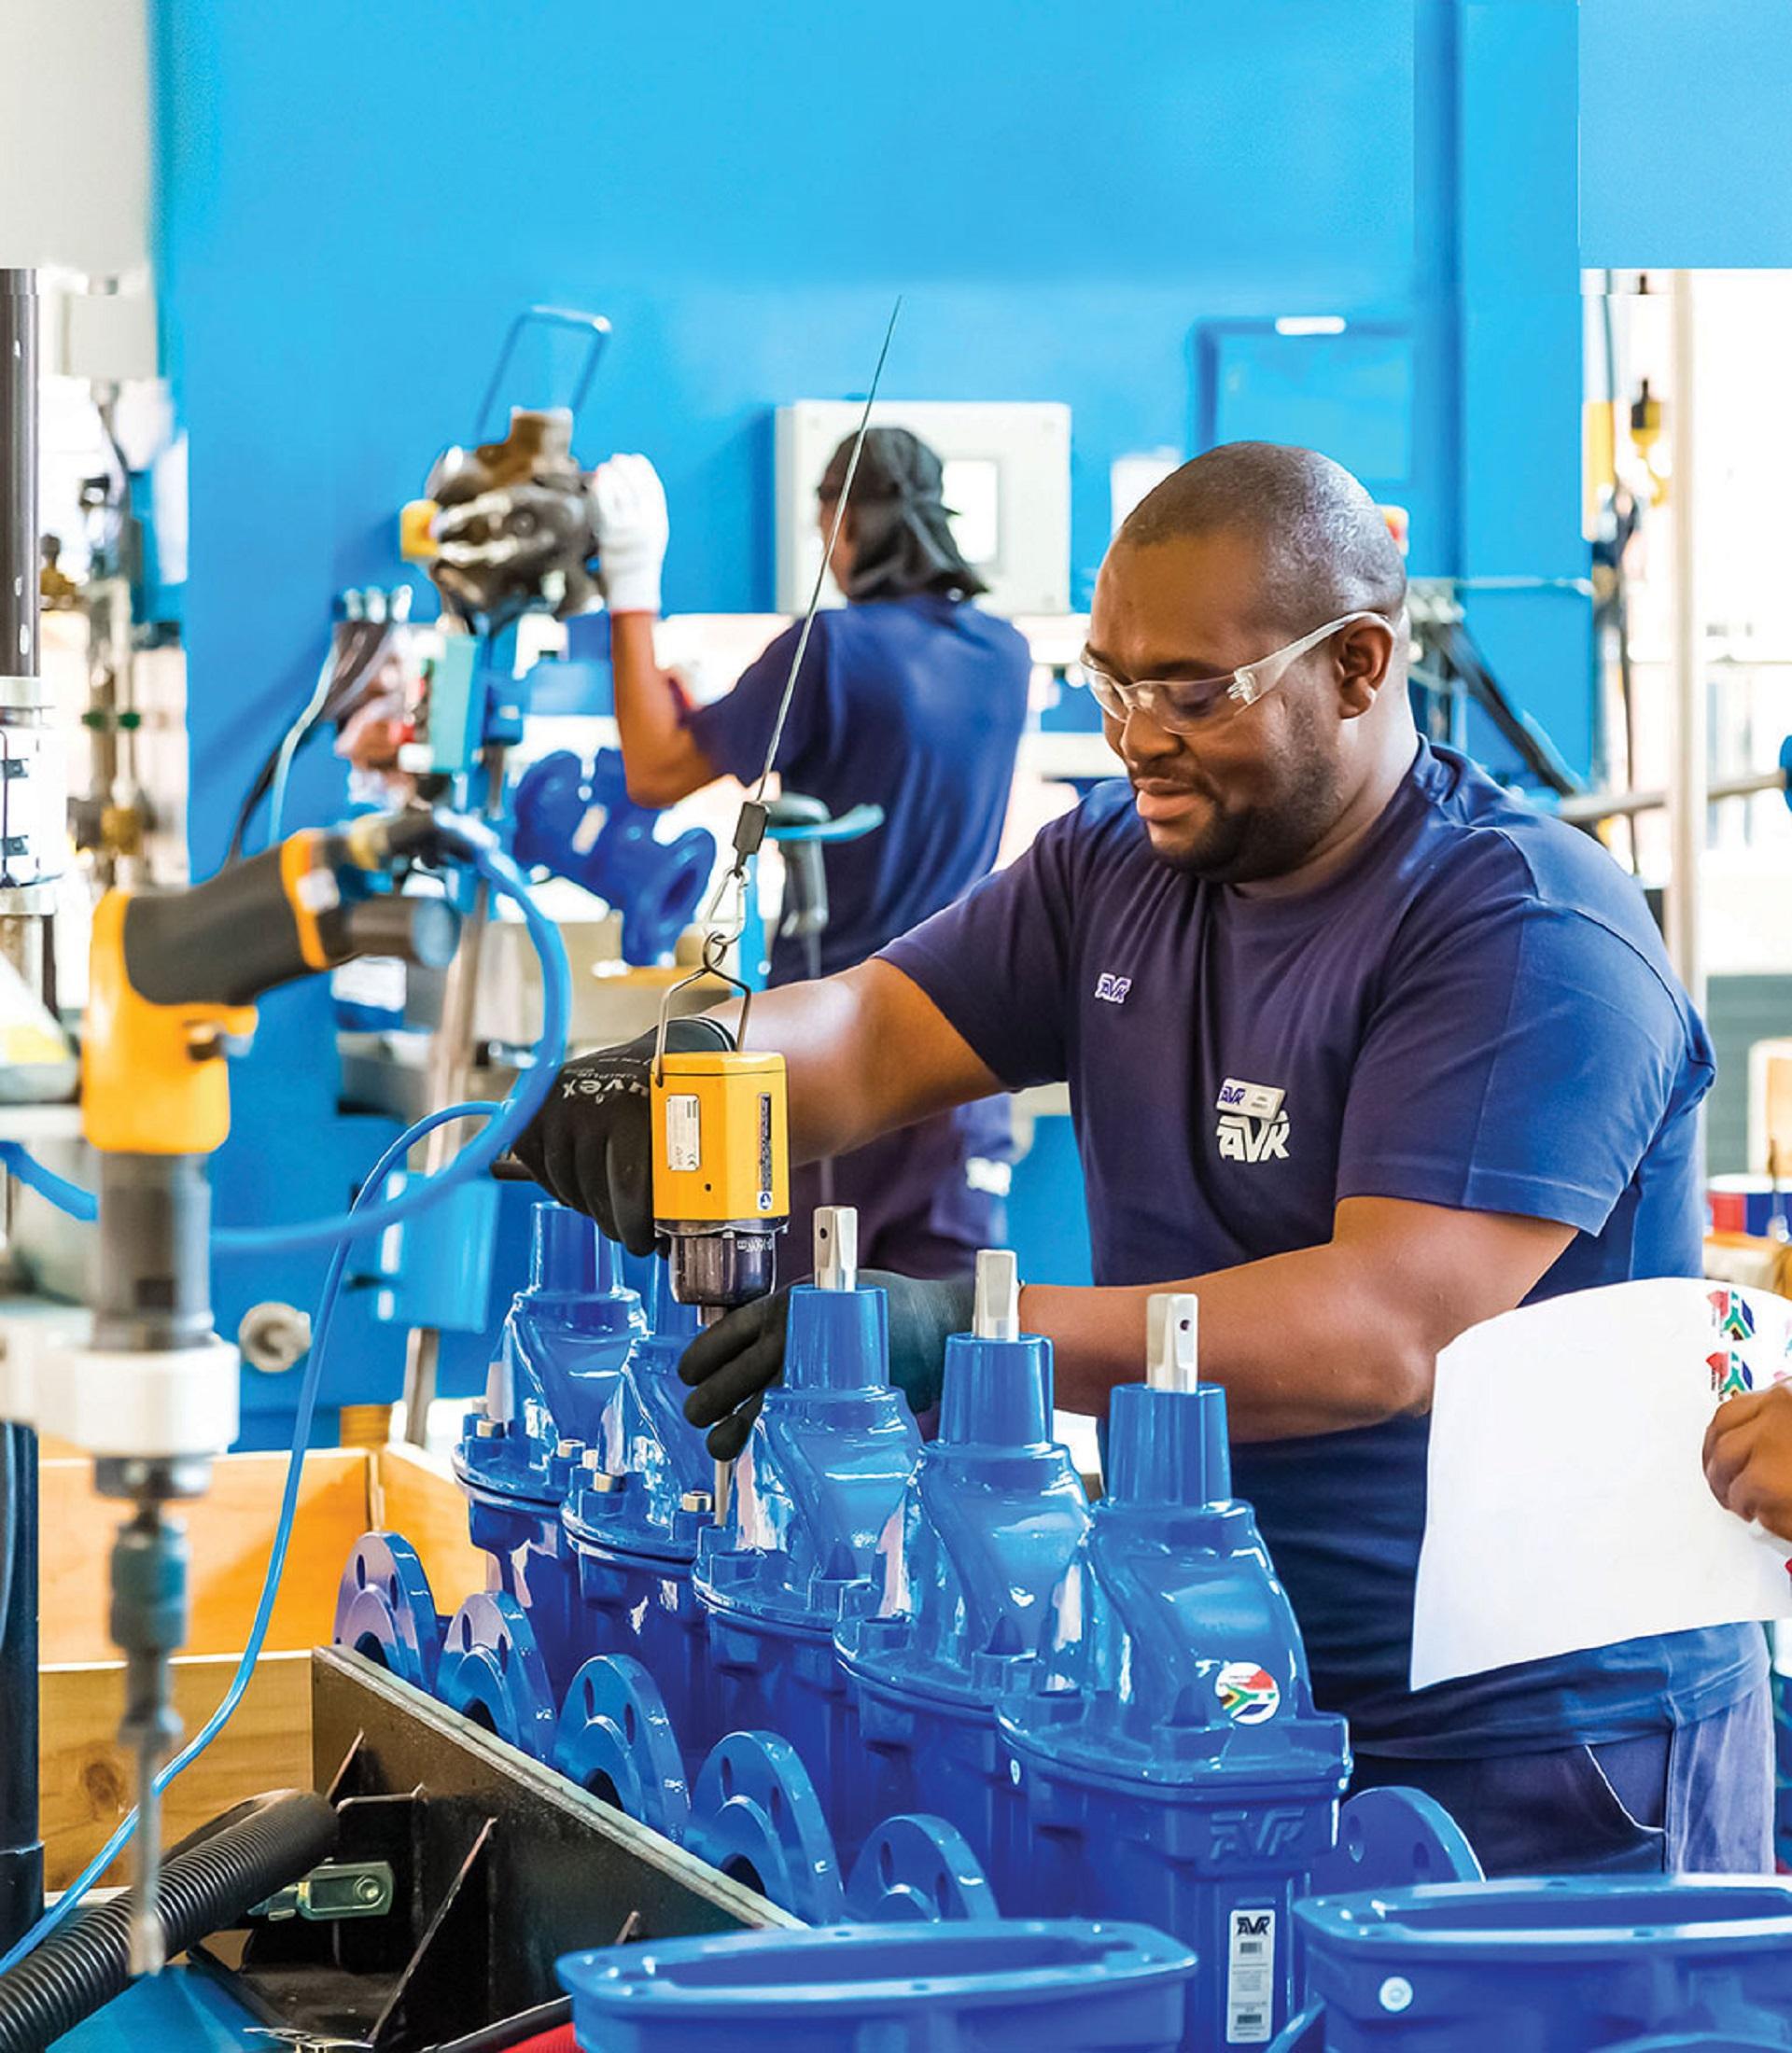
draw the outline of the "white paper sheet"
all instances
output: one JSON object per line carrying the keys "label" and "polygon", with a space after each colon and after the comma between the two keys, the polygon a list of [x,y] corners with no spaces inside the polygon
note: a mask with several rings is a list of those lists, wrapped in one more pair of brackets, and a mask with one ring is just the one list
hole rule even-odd
{"label": "white paper sheet", "polygon": [[1416,1591],[1411,1681],[1413,1687],[1649,1633],[1792,1615],[1791,1549],[1720,1507],[1704,1482],[1701,1447],[1713,1410],[1725,1395],[1792,1377],[1792,1304],[1771,1294],[1683,1279],[1654,1279],[1612,1286],[1529,1306],[1469,1330],[1439,1356],[1430,1445],[1428,1514]]}

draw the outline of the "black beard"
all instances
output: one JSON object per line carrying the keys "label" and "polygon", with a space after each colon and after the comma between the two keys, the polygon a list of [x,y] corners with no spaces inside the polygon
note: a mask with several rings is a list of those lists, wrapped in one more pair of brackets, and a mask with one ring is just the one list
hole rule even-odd
{"label": "black beard", "polygon": [[1276,808],[1253,807],[1234,813],[1217,812],[1199,840],[1183,847],[1162,848],[1146,833],[1155,859],[1177,872],[1214,885],[1247,884],[1286,875],[1305,862],[1337,817],[1339,801],[1335,778],[1309,774]]}

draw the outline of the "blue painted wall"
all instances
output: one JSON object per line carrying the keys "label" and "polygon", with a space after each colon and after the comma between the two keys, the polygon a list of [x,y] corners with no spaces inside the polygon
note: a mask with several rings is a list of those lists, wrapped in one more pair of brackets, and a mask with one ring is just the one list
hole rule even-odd
{"label": "blue painted wall", "polygon": [[1582,151],[1581,241],[1583,262],[1601,267],[1755,268],[1792,265],[1792,179],[1787,176],[1787,108],[1792,105],[1792,10],[1784,0],[1579,0]]}
{"label": "blue painted wall", "polygon": [[[191,570],[187,604],[196,870],[218,860],[237,793],[312,681],[331,591],[392,576],[392,518],[443,440],[463,438],[505,321],[522,302],[545,299],[607,312],[616,336],[581,433],[584,456],[642,446],[665,473],[675,518],[667,601],[673,608],[765,608],[772,598],[772,408],[862,389],[893,291],[908,296],[886,389],[907,398],[1061,399],[1073,409],[1073,594],[1085,599],[1108,536],[1108,465],[1127,450],[1195,444],[1204,330],[1281,314],[1342,314],[1411,337],[1410,476],[1373,481],[1411,506],[1414,569],[1576,574],[1577,435],[1555,440],[1579,392],[1573,289],[1573,8],[1539,0],[1236,0],[1218,6],[921,0],[897,12],[786,0],[658,8],[553,0],[315,0],[304,7],[159,0],[155,18],[164,346],[191,446]],[[237,1088],[239,1132],[219,1166],[220,1210],[260,1219],[336,1205],[374,1138],[334,1123],[323,993],[278,995]],[[1484,619],[1515,688],[1576,755],[1586,748],[1584,617],[1499,601]],[[1493,231],[1500,192],[1569,227],[1569,240]],[[296,816],[334,803],[334,772],[319,761],[295,781]],[[315,1264],[256,1272],[255,1294],[307,1293]],[[1499,113],[1514,79],[1536,101],[1519,147]],[[1463,66],[1491,51],[1506,72],[1497,94],[1477,93]],[[389,1336],[364,1333],[359,1359],[395,1375]],[[219,1306],[233,1318],[245,1287],[222,1276]],[[1463,159],[1464,115],[1491,161]],[[1532,453],[1509,483],[1510,432]],[[1499,387],[1499,336],[1517,383]]]}

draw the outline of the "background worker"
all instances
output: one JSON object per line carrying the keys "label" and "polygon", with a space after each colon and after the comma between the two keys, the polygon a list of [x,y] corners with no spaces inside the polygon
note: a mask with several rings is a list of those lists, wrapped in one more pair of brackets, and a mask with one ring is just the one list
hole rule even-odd
{"label": "background worker", "polygon": [[[868,432],[829,566],[848,605],[818,614],[774,762],[784,790],[820,800],[834,817],[866,802],[883,808],[882,828],[825,851],[831,917],[819,945],[822,975],[849,969],[953,901],[991,868],[997,853],[1028,704],[1031,654],[1019,632],[973,603],[985,588],[954,540],[938,456],[908,430],[875,426]],[[765,759],[799,635],[795,625],[780,635],[723,697],[693,708],[656,660],[653,635],[670,526],[663,483],[645,455],[617,455],[595,472],[589,496],[609,609],[619,734],[630,794],[643,805],[668,806],[724,775],[753,783]],[[970,1276],[977,1250],[1006,1237],[1002,1201],[1011,1150],[1007,1103],[1001,1097],[940,1109],[911,1125],[842,1152],[832,1165],[833,1201],[859,1208],[861,1259],[925,1278]],[[814,1164],[796,1173],[785,1274],[806,1273],[820,1179]],[[822,536],[833,530],[851,441],[835,451],[818,487]],[[788,985],[809,974],[802,941],[781,935],[771,949],[770,985]]]}
{"label": "background worker", "polygon": [[[1128,519],[1100,571],[1086,663],[1127,775],[1044,830],[1023,859],[859,969],[756,1002],[751,1042],[787,1055],[795,1152],[839,1151],[996,1087],[1069,1080],[1088,1198],[1096,1287],[1026,1289],[1022,1322],[1054,1340],[1061,1401],[1099,1413],[1114,1382],[1136,1378],[1151,1291],[1199,1292],[1203,1375],[1227,1388],[1238,1494],[1251,1500],[1303,1630],[1318,1702],[1350,1717],[1358,1786],[1395,1781],[1431,1790],[1462,1823],[1490,1873],[1758,1869],[1768,1863],[1771,1765],[1763,1638],[1753,1627],[1673,1633],[1514,1667],[1414,1692],[1408,1685],[1414,1578],[1424,1521],[1427,1418],[1436,1352],[1467,1327],[1533,1297],[1701,1266],[1695,1110],[1713,1075],[1709,1045],[1635,888],[1597,845],[1510,798],[1463,758],[1418,739],[1405,686],[1404,569],[1370,496],[1340,468],[1309,452],[1246,443],[1211,451],[1168,480]],[[521,1151],[555,1191],[637,1246],[651,1239],[644,1096],[554,1096]],[[782,1298],[730,1314],[687,1350],[688,1412],[730,1454],[782,1356]],[[895,1278],[890,1288],[892,1374],[918,1408],[936,1392],[945,1335],[969,1322],[963,1286]],[[638,1053],[604,1057],[620,1085]]]}

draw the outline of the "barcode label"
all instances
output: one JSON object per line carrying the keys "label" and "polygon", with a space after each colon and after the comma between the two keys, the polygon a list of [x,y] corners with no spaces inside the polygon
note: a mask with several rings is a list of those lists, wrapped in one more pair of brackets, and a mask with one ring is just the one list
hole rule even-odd
{"label": "barcode label", "polygon": [[1266,2045],[1271,2038],[1276,1989],[1276,1913],[1269,1909],[1236,1909],[1229,1914],[1226,2001],[1226,2045]]}
{"label": "barcode label", "polygon": [[665,1153],[667,1169],[674,1171],[693,1171],[701,1167],[701,1138],[699,1099],[695,1095],[667,1095],[665,1101]]}

